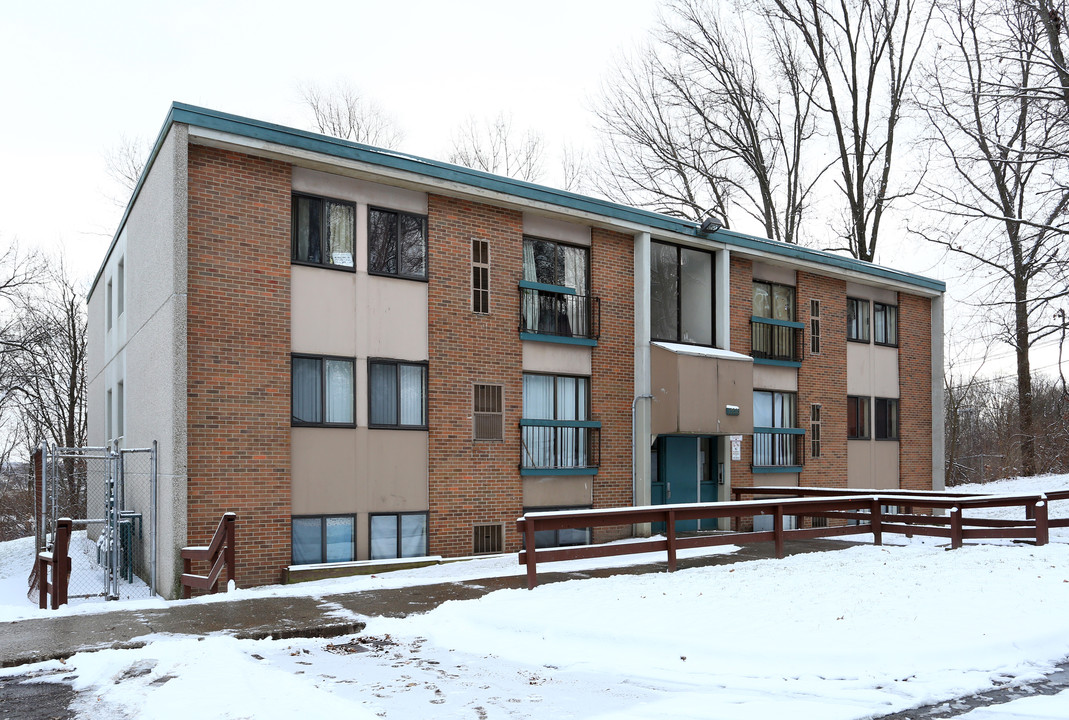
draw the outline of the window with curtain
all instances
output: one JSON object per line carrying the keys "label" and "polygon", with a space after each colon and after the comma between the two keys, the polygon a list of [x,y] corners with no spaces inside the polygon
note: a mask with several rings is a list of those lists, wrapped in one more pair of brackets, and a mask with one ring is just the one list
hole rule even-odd
{"label": "window with curtain", "polygon": [[426,261],[427,249],[427,221],[426,216],[379,208],[368,208],[368,273],[373,274],[423,280],[427,277]]}
{"label": "window with curtain", "polygon": [[342,562],[349,562],[355,560],[355,515],[319,515],[317,516],[296,516],[291,519],[291,534],[292,564],[297,565]]}
{"label": "window with curtain", "polygon": [[[796,427],[796,394],[788,392],[754,390],[753,395],[754,416],[753,455],[753,466],[794,466],[800,462],[797,451],[796,436],[792,434],[775,432],[775,428],[792,429]],[[758,432],[759,428],[767,431]]]}
{"label": "window with curtain", "polygon": [[294,262],[349,269],[354,269],[353,257],[355,238],[355,207],[353,203],[306,195],[294,194],[292,198],[291,222],[292,228],[292,258]]}
{"label": "window with curtain", "polygon": [[427,513],[391,513],[369,515],[370,531],[370,556],[372,560],[427,556],[428,541]]}
{"label": "window with curtain", "polygon": [[870,324],[870,301],[866,299],[847,298],[847,340],[869,343],[870,334],[869,330]]}
{"label": "window with curtain", "polygon": [[714,260],[711,252],[652,241],[650,262],[651,272],[651,338],[655,340],[710,346],[714,345],[713,301],[714,293]]}
{"label": "window with curtain", "polygon": [[411,363],[389,360],[369,360],[369,425],[373,427],[397,427],[426,428],[427,363]]}
{"label": "window with curtain", "polygon": [[[545,375],[526,373],[523,377],[523,417],[527,420],[568,421],[589,421],[589,377]],[[523,426],[524,466],[551,468],[587,467],[589,463],[589,428],[548,424]]]}
{"label": "window with curtain", "polygon": [[523,279],[532,282],[570,288],[578,295],[588,295],[588,264],[589,252],[588,248],[564,244],[549,240],[525,237],[523,241],[524,256]]}
{"label": "window with curtain", "polygon": [[897,328],[898,322],[898,306],[873,302],[873,330],[874,342],[880,345],[897,346],[898,342]]}
{"label": "window with curtain", "polygon": [[355,400],[354,359],[324,356],[292,355],[291,360],[291,424],[296,425],[315,425],[353,427],[355,423],[354,406]]}
{"label": "window with curtain", "polygon": [[848,396],[847,401],[847,439],[870,439],[870,397]]}

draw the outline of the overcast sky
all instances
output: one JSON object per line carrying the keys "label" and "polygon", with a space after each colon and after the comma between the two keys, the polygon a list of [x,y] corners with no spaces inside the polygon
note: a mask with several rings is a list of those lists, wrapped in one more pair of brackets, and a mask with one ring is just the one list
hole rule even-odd
{"label": "overcast sky", "polygon": [[[156,3],[145,1],[60,2],[6,4],[0,30],[0,96],[6,100],[0,122],[0,242],[63,252],[77,274],[92,279],[114,232],[129,193],[105,172],[105,157],[124,137],[153,141],[173,100],[308,129],[309,116],[300,99],[300,85],[346,82],[358,88],[393,117],[405,136],[399,150],[445,160],[454,130],[469,117],[484,119],[510,112],[516,128],[539,130],[552,151],[566,142],[580,148],[594,145],[591,109],[618,56],[635,51],[656,20],[658,0],[543,0],[537,3],[482,2],[474,0],[387,2],[330,2],[325,0]],[[948,280],[952,296],[959,276],[933,252],[883,230],[879,261],[895,267]],[[545,182],[558,171],[550,160]]]}

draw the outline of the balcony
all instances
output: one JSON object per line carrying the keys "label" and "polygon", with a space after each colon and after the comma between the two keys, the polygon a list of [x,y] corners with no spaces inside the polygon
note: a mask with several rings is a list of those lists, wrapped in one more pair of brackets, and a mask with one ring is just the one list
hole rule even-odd
{"label": "balcony", "polygon": [[751,318],[751,355],[757,361],[796,366],[802,361],[802,335],[805,324],[756,316]]}
{"label": "balcony", "polygon": [[572,288],[525,281],[521,281],[519,286],[520,300],[519,330],[523,339],[596,346],[600,331],[600,300],[596,297],[576,294]]}
{"label": "balcony", "polygon": [[596,474],[600,463],[600,421],[522,419],[520,423],[521,429],[521,475],[545,475]]}
{"label": "balcony", "polygon": [[778,428],[757,427],[753,428],[753,450],[752,471],[756,473],[791,472],[800,472],[804,461],[804,430],[796,428]]}

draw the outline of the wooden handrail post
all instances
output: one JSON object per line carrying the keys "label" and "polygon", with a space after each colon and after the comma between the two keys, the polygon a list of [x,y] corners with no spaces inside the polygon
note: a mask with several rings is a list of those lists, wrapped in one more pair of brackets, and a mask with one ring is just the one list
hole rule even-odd
{"label": "wooden handrail post", "polygon": [[676,569],[676,541],[675,512],[669,509],[667,512],[666,524],[667,554],[668,571],[673,573]]}
{"label": "wooden handrail post", "polygon": [[526,555],[526,562],[528,586],[528,590],[533,590],[537,583],[537,574],[534,520],[530,518],[524,518],[524,532]]}
{"label": "wooden handrail post", "polygon": [[963,524],[962,511],[960,507],[955,506],[950,509],[951,541],[951,549],[959,549],[963,543]]}
{"label": "wooden handrail post", "polygon": [[784,542],[783,519],[783,506],[777,503],[774,507],[773,521],[774,541],[776,556],[779,560],[784,557]]}
{"label": "wooden handrail post", "polygon": [[882,545],[882,509],[880,499],[877,497],[870,502],[870,523],[873,536],[874,545],[878,546]]}
{"label": "wooden handrail post", "polygon": [[[907,529],[904,536],[908,539],[913,537],[913,533],[912,529],[913,527],[912,523],[908,520],[906,521]],[[912,516],[913,512],[913,506],[910,505],[906,505],[902,507],[905,515]]]}
{"label": "wooden handrail post", "polygon": [[52,603],[53,609],[57,609],[68,602],[68,585],[71,566],[69,554],[69,549],[73,523],[70,518],[60,518],[57,523],[57,528],[54,554],[53,559],[53,599]]}
{"label": "wooden handrail post", "polygon": [[232,582],[236,584],[236,569],[235,538],[236,534],[235,529],[236,515],[232,513],[228,513],[225,517],[226,521],[226,537],[225,560],[227,568],[227,590],[229,591],[229,586]]}
{"label": "wooden handrail post", "polygon": [[1046,500],[1041,500],[1035,503],[1034,508],[1036,528],[1036,546],[1046,545],[1049,540],[1049,527],[1048,506]]}

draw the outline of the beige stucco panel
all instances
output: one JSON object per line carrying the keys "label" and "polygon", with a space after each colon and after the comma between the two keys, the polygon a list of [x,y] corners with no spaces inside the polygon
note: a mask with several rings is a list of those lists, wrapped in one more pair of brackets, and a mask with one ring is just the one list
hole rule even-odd
{"label": "beige stucco panel", "polygon": [[291,318],[295,319],[291,324],[291,347],[294,352],[326,354],[353,357],[357,355],[357,310],[356,295],[357,275],[350,272],[294,265],[291,268]]}
{"label": "beige stucco panel", "polygon": [[[680,354],[653,345],[651,349],[651,390],[654,397],[651,428],[654,435],[681,433],[713,435],[718,434],[750,434],[753,428],[753,363],[748,361]],[[728,416],[726,412],[727,405],[739,407],[739,416]]]}
{"label": "beige stucco panel", "polygon": [[880,346],[872,346],[872,366],[873,370],[872,385],[874,397],[891,398],[900,398],[899,373],[899,354],[897,348]]}
{"label": "beige stucco panel", "polygon": [[523,370],[529,372],[535,372],[587,376],[592,375],[592,353],[590,347],[534,341],[523,341]]}
{"label": "beige stucco panel", "polygon": [[757,363],[753,363],[753,387],[757,389],[790,392],[798,392],[798,371],[794,368],[764,365]]}
{"label": "beige stucco panel", "polygon": [[[755,366],[752,362],[737,360],[719,359],[717,365],[719,406],[716,411],[720,420],[718,431],[723,434],[751,434],[753,429],[753,395]],[[739,416],[727,416],[725,409],[726,405],[733,405],[739,408]]]}
{"label": "beige stucco panel", "polygon": [[677,390],[679,397],[679,428],[681,432],[704,434],[713,434],[720,431],[718,421],[724,412],[720,402],[718,388],[717,361],[709,358],[684,355],[677,355],[679,382]]}
{"label": "beige stucco panel", "polygon": [[545,507],[592,506],[592,476],[561,476],[559,477],[524,477],[523,482],[523,504],[524,508]]}
{"label": "beige stucco panel", "polygon": [[873,469],[872,474],[874,485],[877,489],[899,489],[900,485],[899,478],[899,465],[900,449],[898,441],[874,441],[872,445]]}
{"label": "beige stucco panel", "polygon": [[292,511],[294,515],[333,513],[426,511],[428,507],[427,472],[427,433],[418,431],[399,431],[362,428],[351,429],[333,428],[293,428],[291,441]]}
{"label": "beige stucco panel", "polygon": [[847,440],[847,487],[869,489],[873,488],[875,484],[875,479],[873,475],[873,467],[874,457],[873,442],[868,440]]}
{"label": "beige stucco panel", "polygon": [[651,432],[654,436],[679,432],[679,372],[675,354],[665,349],[651,345],[650,350],[651,384],[651,393],[653,397],[651,412]]}
{"label": "beige stucco panel", "polygon": [[[754,475],[754,480],[755,484],[760,486],[791,487],[796,487],[799,483],[799,475],[796,473],[762,473]],[[766,496],[759,496],[762,498]]]}
{"label": "beige stucco panel", "polygon": [[572,223],[528,212],[524,212],[523,217],[523,233],[527,235],[579,245],[587,246],[591,245],[591,232],[589,226]]}
{"label": "beige stucco panel", "polygon": [[427,215],[428,197],[426,193],[419,192],[294,166],[292,170],[292,186],[295,191],[337,199],[383,207],[390,209]]}
{"label": "beige stucco panel", "polygon": [[753,280],[761,280],[789,286],[796,286],[797,282],[797,275],[795,270],[788,268],[758,262],[754,262],[752,266]]}
{"label": "beige stucco panel", "polygon": [[429,359],[428,338],[428,283],[400,279],[371,276],[361,276],[357,294],[358,316],[365,321],[357,328],[357,356],[379,357],[403,360],[425,361]]}
{"label": "beige stucco panel", "polygon": [[846,282],[846,292],[847,296],[855,298],[872,300],[887,304],[897,305],[897,293],[896,291],[853,282]]}
{"label": "beige stucco panel", "polygon": [[871,344],[847,342],[847,395],[873,396],[873,357]]}

